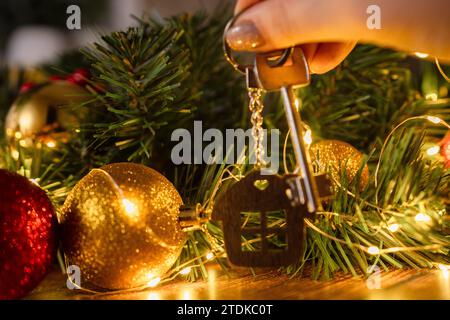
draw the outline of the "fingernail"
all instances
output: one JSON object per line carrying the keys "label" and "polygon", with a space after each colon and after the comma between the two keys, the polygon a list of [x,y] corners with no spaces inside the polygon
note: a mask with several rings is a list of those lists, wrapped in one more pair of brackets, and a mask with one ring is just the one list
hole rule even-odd
{"label": "fingernail", "polygon": [[256,49],[264,44],[264,40],[255,25],[250,21],[242,21],[228,30],[226,36],[226,40],[229,46],[233,49],[237,51],[246,51]]}

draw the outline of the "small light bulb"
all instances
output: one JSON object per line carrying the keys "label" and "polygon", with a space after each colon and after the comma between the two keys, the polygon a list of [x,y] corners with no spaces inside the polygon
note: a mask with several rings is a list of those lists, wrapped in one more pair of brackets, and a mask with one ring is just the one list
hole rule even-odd
{"label": "small light bulb", "polygon": [[432,156],[439,154],[440,150],[440,146],[435,146],[431,147],[426,151],[427,155]]}
{"label": "small light bulb", "polygon": [[129,200],[125,198],[122,201],[123,204],[126,212],[129,216],[136,216],[138,211],[137,207],[134,203]]}
{"label": "small light bulb", "polygon": [[427,116],[426,119],[431,122],[435,124],[439,124],[443,121],[438,117],[434,116]]}
{"label": "small light bulb", "polygon": [[17,131],[16,131],[14,135],[16,139],[21,139],[22,137],[22,136],[21,132]]}
{"label": "small light bulb", "polygon": [[186,289],[182,291],[181,296],[182,300],[191,300],[192,298],[192,294],[191,290],[187,289]]}
{"label": "small light bulb", "polygon": [[445,279],[448,279],[449,278],[449,274],[450,266],[441,264],[438,264],[438,268],[442,271],[441,272]]}
{"label": "small light bulb", "polygon": [[442,270],[449,270],[450,268],[450,266],[449,266],[442,264],[438,264],[438,268]]}
{"label": "small light bulb", "polygon": [[439,100],[438,99],[438,94],[436,93],[428,93],[430,94],[426,94],[425,98],[428,100],[435,101]]}
{"label": "small light bulb", "polygon": [[148,283],[148,287],[155,287],[160,283],[161,279],[158,277],[156,278],[155,278],[149,281]]}
{"label": "small light bulb", "polygon": [[19,152],[16,150],[12,150],[11,155],[14,160],[18,160],[20,156]]}
{"label": "small light bulb", "polygon": [[369,247],[367,251],[368,251],[368,253],[372,255],[376,255],[380,254],[380,250],[379,248],[375,246],[370,246],[372,247]]}
{"label": "small light bulb", "polygon": [[431,217],[429,215],[422,213],[418,213],[415,217],[415,221],[418,222],[429,222],[431,221]]}
{"label": "small light bulb", "polygon": [[206,259],[208,260],[212,260],[214,258],[214,254],[211,252],[210,252],[206,255]]}
{"label": "small light bulb", "polygon": [[312,132],[309,128],[305,133],[304,135],[304,139],[305,145],[306,143],[308,147],[309,146],[312,144]]}
{"label": "small light bulb", "polygon": [[179,272],[181,275],[188,275],[191,271],[191,267],[187,267],[183,269]]}
{"label": "small light bulb", "polygon": [[53,141],[49,141],[46,143],[47,147],[52,148],[54,148],[56,145],[57,144]]}
{"label": "small light bulb", "polygon": [[419,58],[424,59],[428,57],[429,55],[430,54],[419,52],[415,52],[414,54]]}
{"label": "small light bulb", "polygon": [[147,300],[160,300],[161,298],[159,294],[154,292],[150,292],[147,297]]}
{"label": "small light bulb", "polygon": [[388,227],[388,228],[392,233],[393,231],[393,233],[398,231],[400,227],[399,224],[395,223],[394,224],[390,224]]}

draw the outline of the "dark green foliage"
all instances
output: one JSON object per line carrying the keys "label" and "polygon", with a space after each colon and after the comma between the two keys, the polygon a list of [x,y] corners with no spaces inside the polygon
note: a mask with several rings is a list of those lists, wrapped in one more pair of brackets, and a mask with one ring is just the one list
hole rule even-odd
{"label": "dark green foliage", "polygon": [[[339,139],[350,143],[366,154],[371,174],[370,184],[363,190],[359,190],[359,179],[349,182],[342,171],[341,188],[337,188],[335,197],[309,226],[304,261],[286,270],[293,275],[301,275],[309,265],[314,278],[328,279],[337,271],[366,274],[369,266],[377,264],[383,267],[432,267],[439,263],[449,263],[449,237],[444,231],[449,227],[446,213],[450,188],[449,172],[444,170],[441,163],[423,155],[424,144],[441,138],[446,131],[423,121],[414,121],[398,130],[389,142],[382,157],[376,185],[374,174],[382,145],[388,134],[402,120],[415,115],[431,114],[450,120],[449,98],[432,101],[425,99],[428,91],[445,86],[436,73],[427,71],[433,64],[408,58],[405,54],[365,45],[357,48],[339,68],[324,75],[314,75],[311,85],[298,91],[302,104],[302,116],[311,127],[315,139]],[[89,87],[98,89],[89,103],[79,106],[80,114],[87,113],[79,132],[65,147],[50,155],[37,154],[33,159],[35,170],[31,170],[28,162],[12,161],[7,151],[3,153],[8,168],[39,178],[41,185],[49,191],[56,203],[61,203],[73,184],[91,168],[118,161],[130,161],[144,163],[162,172],[173,181],[188,206],[199,204],[208,209],[212,207],[215,198],[233,182],[233,178],[249,170],[249,166],[201,165],[174,165],[170,163],[171,133],[176,128],[192,129],[193,120],[203,120],[204,128],[249,128],[244,79],[222,58],[221,37],[227,15],[221,11],[212,16],[202,14],[174,17],[162,23],[142,18],[138,27],[104,36],[101,43],[83,50],[94,75]],[[206,276],[205,253],[213,249],[219,256],[223,251],[221,231],[214,223],[206,225],[210,237],[202,231],[192,231],[176,267],[188,262],[194,266],[190,279]],[[279,128],[286,134],[284,114],[277,94],[269,94],[266,99],[265,128]],[[384,253],[378,256],[369,254],[360,247],[376,246],[382,249],[397,247],[416,247],[415,251]],[[423,211],[431,217],[432,224],[417,224],[414,216]],[[7,101],[11,91],[2,86],[0,100]],[[280,224],[284,222],[278,214],[269,218],[271,224]],[[394,234],[386,228],[396,222],[402,227]],[[288,162],[293,160],[288,146]],[[70,71],[59,65],[56,70]],[[258,239],[252,241],[256,248]]]}
{"label": "dark green foliage", "polygon": [[[97,150],[104,146],[114,145],[117,150],[121,150],[120,159],[131,161],[144,161],[152,156],[154,145],[158,143],[157,137],[165,127],[177,123],[181,125],[191,111],[190,97],[187,88],[182,86],[187,77],[191,67],[187,50],[179,47],[175,50],[174,45],[183,33],[173,28],[152,28],[140,27],[102,37],[103,44],[95,44],[95,48],[84,50],[85,55],[93,62],[92,67],[96,76],[93,81],[98,80],[101,86],[106,90],[97,95],[96,104],[89,106],[90,111],[96,113],[95,122],[92,128],[95,139],[93,145]],[[113,155],[109,161],[117,160]]]}

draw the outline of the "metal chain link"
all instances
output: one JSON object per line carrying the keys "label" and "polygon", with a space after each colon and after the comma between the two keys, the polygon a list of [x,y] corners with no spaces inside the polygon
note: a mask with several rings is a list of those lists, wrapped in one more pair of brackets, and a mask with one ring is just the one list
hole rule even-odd
{"label": "metal chain link", "polygon": [[259,88],[248,88],[248,93],[250,100],[249,105],[249,109],[252,113],[251,117],[252,129],[252,135],[254,143],[254,149],[256,162],[255,165],[258,168],[265,164],[263,159],[264,155],[263,139],[264,135],[263,128],[262,129],[263,122],[263,118],[262,113],[264,106],[262,100],[262,96],[263,90]]}

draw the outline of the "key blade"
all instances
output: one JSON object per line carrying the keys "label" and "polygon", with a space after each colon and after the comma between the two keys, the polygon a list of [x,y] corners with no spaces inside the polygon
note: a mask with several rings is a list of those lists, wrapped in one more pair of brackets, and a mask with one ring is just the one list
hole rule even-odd
{"label": "key blade", "polygon": [[283,99],[288,125],[289,125],[292,144],[298,167],[300,170],[300,174],[303,179],[304,185],[304,189],[307,201],[306,205],[309,213],[314,213],[321,209],[321,205],[318,191],[315,179],[314,177],[309,153],[305,146],[303,139],[304,134],[300,114],[295,105],[295,96],[292,87],[282,87],[281,92]]}

